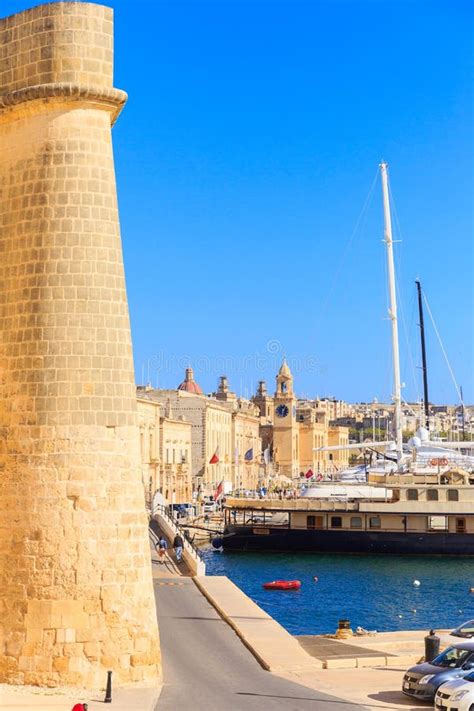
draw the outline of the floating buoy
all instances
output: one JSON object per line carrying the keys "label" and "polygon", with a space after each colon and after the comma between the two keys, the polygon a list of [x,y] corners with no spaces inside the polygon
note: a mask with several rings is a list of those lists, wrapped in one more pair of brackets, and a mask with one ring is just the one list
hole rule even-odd
{"label": "floating buoy", "polygon": [[470,593],[474,593],[474,587],[471,587],[470,589]]}
{"label": "floating buoy", "polygon": [[[318,577],[316,576],[314,576],[313,579],[314,582],[318,582]],[[471,592],[474,591],[474,590],[471,590]]]}
{"label": "floating buoy", "polygon": [[419,587],[421,584],[422,583],[418,580],[416,578],[413,582],[413,584],[415,587]]}
{"label": "floating buoy", "polygon": [[403,618],[403,615],[402,616],[401,614],[397,616],[401,619]]}
{"label": "floating buoy", "polygon": [[416,613],[417,612],[415,608],[414,610],[413,608],[412,613]]}

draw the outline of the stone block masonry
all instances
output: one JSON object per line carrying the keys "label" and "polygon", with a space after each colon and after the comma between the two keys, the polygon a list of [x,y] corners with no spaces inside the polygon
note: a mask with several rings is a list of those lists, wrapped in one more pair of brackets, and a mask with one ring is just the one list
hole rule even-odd
{"label": "stone block masonry", "polygon": [[143,489],[140,476],[139,444],[130,332],[117,207],[111,128],[127,97],[112,85],[112,10],[98,5],[75,2],[46,4],[0,21],[0,681],[14,684],[103,686],[108,668],[114,671],[115,683],[156,683],[160,673],[159,641],[153,593]]}

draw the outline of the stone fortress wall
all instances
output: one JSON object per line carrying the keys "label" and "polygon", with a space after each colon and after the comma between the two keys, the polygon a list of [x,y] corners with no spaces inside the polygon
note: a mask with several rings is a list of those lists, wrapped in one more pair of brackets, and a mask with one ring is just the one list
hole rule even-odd
{"label": "stone fortress wall", "polygon": [[101,686],[110,668],[117,683],[156,682],[160,672],[159,643],[151,575],[147,526],[139,465],[139,445],[131,342],[117,206],[111,128],[127,96],[113,87],[113,16],[110,8],[88,3],[52,3],[0,20],[0,683]]}

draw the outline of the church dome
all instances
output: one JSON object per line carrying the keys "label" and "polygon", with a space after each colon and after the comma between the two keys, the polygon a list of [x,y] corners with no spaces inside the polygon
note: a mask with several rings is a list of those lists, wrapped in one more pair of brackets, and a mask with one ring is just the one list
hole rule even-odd
{"label": "church dome", "polygon": [[202,395],[203,391],[199,385],[194,379],[193,369],[190,367],[186,368],[184,381],[178,386],[178,390],[185,391],[193,394]]}

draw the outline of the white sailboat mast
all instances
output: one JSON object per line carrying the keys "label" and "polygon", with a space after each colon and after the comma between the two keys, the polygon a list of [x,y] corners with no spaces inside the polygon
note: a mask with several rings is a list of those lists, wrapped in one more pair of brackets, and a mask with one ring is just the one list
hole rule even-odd
{"label": "white sailboat mast", "polygon": [[382,183],[384,218],[384,239],[386,246],[388,279],[389,285],[389,293],[390,303],[389,314],[391,321],[392,341],[393,363],[393,385],[394,389],[393,400],[395,408],[394,415],[394,433],[396,445],[397,461],[399,464],[403,455],[402,442],[401,392],[399,346],[396,291],[392,233],[387,171],[387,164],[383,161],[380,165]]}

